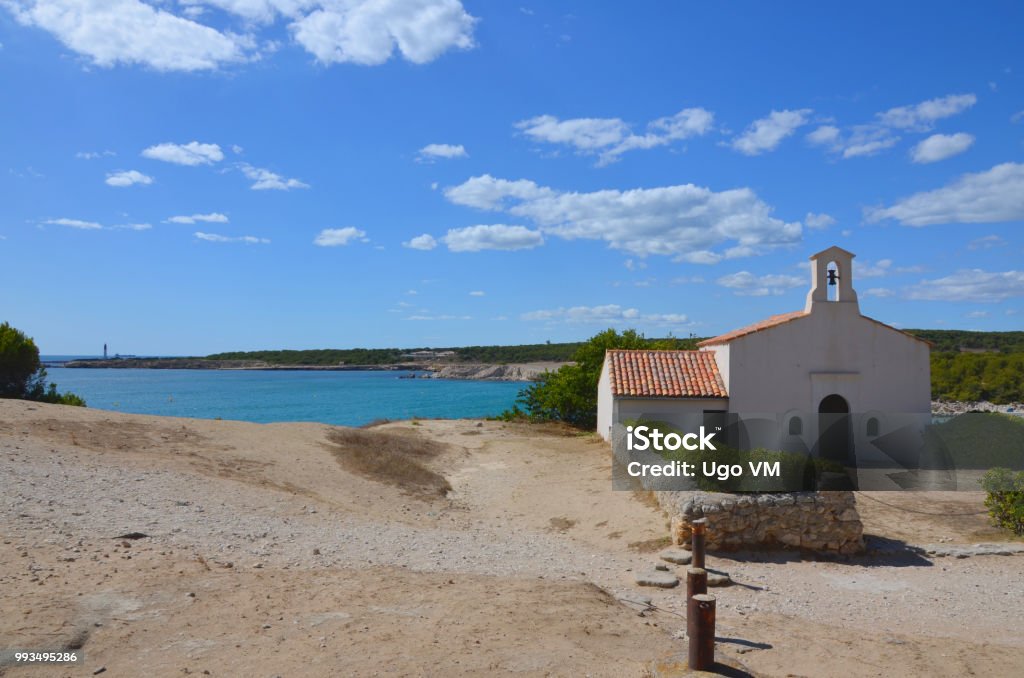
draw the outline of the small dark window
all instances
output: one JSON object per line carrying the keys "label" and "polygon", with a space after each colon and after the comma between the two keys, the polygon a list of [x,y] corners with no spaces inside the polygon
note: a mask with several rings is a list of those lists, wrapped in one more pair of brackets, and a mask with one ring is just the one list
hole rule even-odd
{"label": "small dark window", "polygon": [[802,421],[800,417],[794,416],[789,420],[789,424],[788,429],[790,435],[802,435]]}
{"label": "small dark window", "polygon": [[866,426],[866,435],[874,437],[879,435],[879,422],[877,418],[872,417],[868,419]]}

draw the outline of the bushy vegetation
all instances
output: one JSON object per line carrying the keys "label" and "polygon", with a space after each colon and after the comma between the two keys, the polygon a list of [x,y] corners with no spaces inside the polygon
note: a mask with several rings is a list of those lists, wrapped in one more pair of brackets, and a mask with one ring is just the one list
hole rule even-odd
{"label": "bushy vegetation", "polygon": [[80,397],[71,393],[60,394],[55,384],[47,382],[47,374],[39,359],[39,352],[34,340],[5,322],[0,325],[0,398],[12,398],[32,400],[50,403],[83,406],[86,402]]}
{"label": "bushy vegetation", "polygon": [[207,360],[245,360],[262,361],[275,365],[303,365],[330,366],[342,364],[351,365],[374,365],[393,364],[404,361],[401,356],[409,351],[395,348],[381,349],[358,349],[351,349],[272,350],[224,352],[207,356]]}
{"label": "bushy vegetation", "polygon": [[1024,353],[1024,331],[986,332],[959,330],[937,330],[911,329],[907,332],[933,343],[932,353],[958,353],[962,349],[1006,353]]}
{"label": "bushy vegetation", "polygon": [[499,346],[485,346],[417,348],[352,349],[279,350],[226,352],[209,355],[206,360],[258,360],[277,365],[303,365],[330,366],[342,364],[351,365],[387,365],[409,362],[408,354],[419,351],[454,352],[452,360],[456,362],[474,362],[498,364],[549,361],[563,362],[569,359],[582,344],[578,342]]}
{"label": "bushy vegetation", "polygon": [[534,421],[562,421],[580,428],[593,428],[596,424],[597,398],[597,387],[606,351],[612,349],[686,350],[695,348],[697,339],[692,337],[686,339],[670,338],[650,340],[633,330],[627,330],[621,333],[609,328],[580,345],[571,357],[574,364],[564,366],[553,372],[547,372],[520,393],[514,408],[502,414],[503,419],[525,418]]}
{"label": "bushy vegetation", "polygon": [[925,441],[929,451],[928,457],[922,459],[922,465],[930,461],[935,468],[978,469],[989,469],[995,467],[1008,467],[1018,470],[1024,470],[1024,418],[1006,414],[989,412],[962,414],[942,423],[929,426],[925,432]]}
{"label": "bushy vegetation", "polygon": [[985,503],[992,521],[996,526],[1011,530],[1015,535],[1024,535],[1024,471],[1015,472],[1006,468],[993,468],[982,477],[982,485],[987,493]]}
{"label": "bushy vegetation", "polygon": [[931,359],[932,395],[933,399],[968,401],[986,400],[1000,404],[1024,401],[1024,353],[1005,354],[1001,353],[972,354],[968,353],[933,353]]}

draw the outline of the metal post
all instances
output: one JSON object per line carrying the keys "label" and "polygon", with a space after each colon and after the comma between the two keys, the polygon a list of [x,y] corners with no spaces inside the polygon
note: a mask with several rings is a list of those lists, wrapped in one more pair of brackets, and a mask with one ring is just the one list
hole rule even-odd
{"label": "metal post", "polygon": [[692,537],[691,549],[692,555],[692,567],[704,569],[705,565],[705,536],[706,518],[695,519],[691,524],[692,528],[691,538]]}
{"label": "metal post", "polygon": [[710,595],[698,594],[688,600],[688,614],[687,633],[689,642],[688,657],[689,669],[697,671],[711,670],[715,662],[714,656],[716,610],[716,598]]}
{"label": "metal post", "polygon": [[687,592],[686,597],[687,601],[695,595],[707,593],[707,573],[705,569],[701,568],[691,568],[687,569],[686,588]]}

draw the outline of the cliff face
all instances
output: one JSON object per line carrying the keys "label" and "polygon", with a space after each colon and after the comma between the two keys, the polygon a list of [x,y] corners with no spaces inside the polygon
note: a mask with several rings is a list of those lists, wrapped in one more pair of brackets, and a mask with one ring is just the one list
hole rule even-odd
{"label": "cliff face", "polygon": [[496,365],[490,364],[457,364],[441,366],[433,371],[432,378],[474,380],[517,381],[533,381],[546,371],[554,371],[566,363],[549,362],[529,363]]}

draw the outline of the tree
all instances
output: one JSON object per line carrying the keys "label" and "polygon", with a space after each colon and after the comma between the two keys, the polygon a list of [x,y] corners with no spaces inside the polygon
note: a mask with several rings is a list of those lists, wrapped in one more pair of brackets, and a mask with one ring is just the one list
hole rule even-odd
{"label": "tree", "polygon": [[659,340],[649,340],[631,328],[620,333],[611,328],[596,335],[582,345],[572,357],[575,364],[563,366],[554,372],[546,372],[534,383],[519,393],[516,407],[505,415],[512,416],[521,413],[536,421],[559,420],[581,428],[593,428],[596,424],[597,402],[597,388],[606,351],[610,349],[634,349],[675,350],[693,348],[694,338],[684,340],[671,337]]}
{"label": "tree", "polygon": [[0,397],[13,398],[25,398],[36,393],[42,393],[43,386],[39,381],[40,366],[38,349],[32,339],[5,322],[0,327]]}
{"label": "tree", "polygon": [[57,392],[56,384],[46,384],[46,370],[41,366],[38,348],[32,339],[6,322],[0,324],[0,398],[16,398],[41,401],[51,403],[84,406],[86,401],[73,393],[61,394]]}

